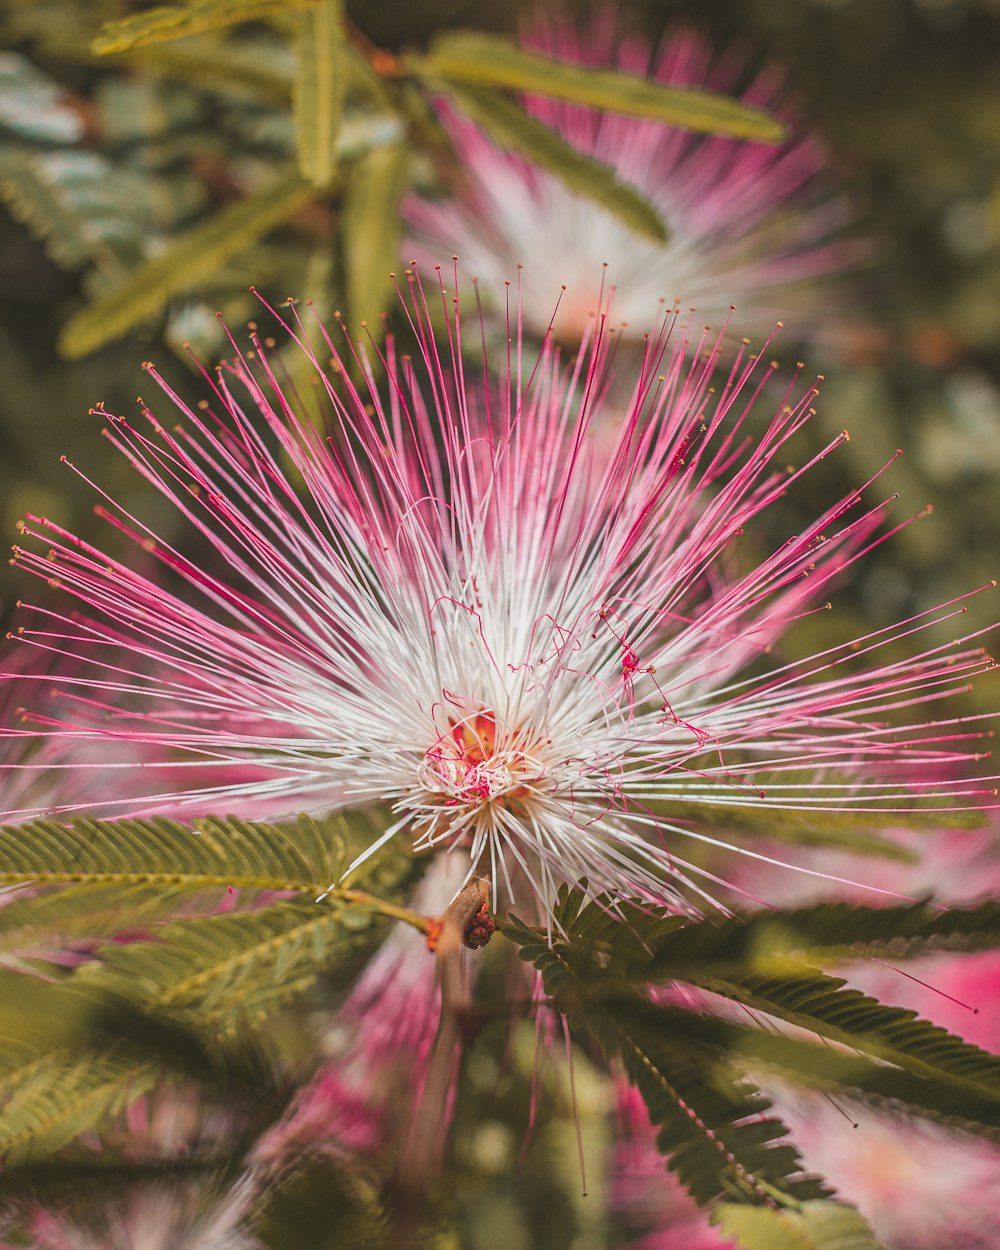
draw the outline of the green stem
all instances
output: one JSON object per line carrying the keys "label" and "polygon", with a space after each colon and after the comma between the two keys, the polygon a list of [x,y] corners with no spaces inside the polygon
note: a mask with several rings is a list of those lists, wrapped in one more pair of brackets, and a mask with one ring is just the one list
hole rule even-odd
{"label": "green stem", "polygon": [[430,928],[430,918],[410,909],[380,898],[361,890],[334,887],[328,890],[325,896],[347,903],[367,907],[391,919],[399,920],[410,925],[426,935]]}

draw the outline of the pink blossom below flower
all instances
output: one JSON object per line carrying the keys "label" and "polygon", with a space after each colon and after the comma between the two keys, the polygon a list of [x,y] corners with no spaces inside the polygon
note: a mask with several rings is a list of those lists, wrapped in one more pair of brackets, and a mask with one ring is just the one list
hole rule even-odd
{"label": "pink blossom below flower", "polygon": [[[95,1217],[78,1221],[57,1207],[36,1208],[30,1220],[33,1250],[262,1250],[261,1242],[241,1225],[259,1195],[256,1181],[246,1175],[222,1195],[205,1194],[192,1184],[148,1184],[134,1189],[127,1197],[102,1203]],[[206,1198],[212,1203],[206,1211]]]}
{"label": "pink blossom below flower", "polygon": [[[436,964],[423,936],[404,924],[398,924],[364,969],[326,1030],[325,1048],[330,1055],[282,1122],[267,1134],[255,1151],[255,1160],[271,1166],[304,1151],[381,1153],[382,1160],[408,1132],[426,1080],[429,1059],[439,1024],[441,1001]],[[433,915],[443,912],[467,873],[463,855],[457,854],[433,860],[412,901],[414,910]],[[451,1116],[450,1104],[438,1122],[443,1136]]]}
{"label": "pink blossom below flower", "polygon": [[[983,738],[976,717],[932,720],[929,707],[994,665],[967,626],[963,599],[800,661],[782,662],[773,649],[796,618],[824,607],[832,586],[882,535],[887,502],[863,503],[861,490],[820,510],[816,520],[749,560],[740,539],[749,528],[762,547],[768,510],[847,435],[787,468],[817,391],[794,380],[767,401],[768,361],[744,349],[719,379],[717,343],[692,345],[673,314],[648,341],[615,435],[590,439],[610,379],[604,321],[568,366],[548,341],[536,361],[509,356],[496,383],[465,374],[459,306],[440,291],[446,328],[435,341],[423,292],[411,277],[412,358],[390,341],[381,391],[363,354],[355,367],[320,325],[288,327],[312,363],[333,423],[329,441],[317,436],[295,393],[284,389],[260,335],[210,382],[213,398],[191,409],[147,366],[181,416],[159,417],[142,402],[138,421],[98,410],[109,441],[187,520],[210,554],[195,561],[108,499],[106,518],[163,563],[157,582],[42,517],[28,516],[15,561],[61,592],[18,643],[74,659],[80,674],[62,681],[64,714],[41,718],[45,735],[122,763],[120,797],[100,804],[103,815],[229,811],[253,818],[387,803],[393,811],[380,843],[403,837],[418,851],[465,848],[508,900],[526,879],[547,907],[559,882],[587,877],[592,886],[688,912],[709,895],[715,878],[683,857],[684,842],[724,843],[691,819],[722,806],[859,812],[968,807],[993,803],[994,783],[969,777]],[[960,636],[905,660],[898,648],[942,620]],[[134,766],[136,742],[162,762]]]}

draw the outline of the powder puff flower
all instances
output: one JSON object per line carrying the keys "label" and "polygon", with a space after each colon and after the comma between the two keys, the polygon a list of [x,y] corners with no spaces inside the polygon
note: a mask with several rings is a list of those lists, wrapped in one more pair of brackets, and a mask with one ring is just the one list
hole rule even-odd
{"label": "powder puff flower", "polygon": [[[255,329],[251,349],[208,378],[213,397],[192,409],[147,365],[182,418],[158,416],[141,401],[138,421],[98,410],[109,440],[188,522],[209,550],[195,561],[107,499],[103,515],[164,564],[163,581],[154,581],[44,518],[29,515],[15,561],[59,589],[64,606],[38,607],[45,621],[17,636],[21,644],[74,656],[82,675],[63,682],[65,713],[44,718],[43,732],[66,744],[94,745],[123,762],[120,796],[101,805],[103,815],[219,811],[272,816],[384,804],[392,810],[378,844],[403,837],[418,851],[463,849],[507,900],[526,879],[547,908],[558,883],[587,877],[593,887],[687,912],[708,896],[712,878],[682,853],[685,841],[720,842],[691,818],[727,806],[864,813],[992,803],[992,783],[966,779],[981,736],[974,719],[931,720],[927,708],[993,665],[971,634],[951,642],[966,606],[958,601],[797,662],[771,655],[792,621],[816,607],[880,534],[886,506],[862,504],[860,491],[823,509],[802,531],[766,547],[767,511],[847,435],[790,469],[794,436],[809,419],[816,389],[793,382],[772,401],[761,395],[773,370],[743,350],[714,387],[719,344],[692,345],[673,314],[647,342],[617,434],[590,439],[612,368],[603,321],[568,368],[550,342],[532,363],[511,350],[497,383],[466,376],[459,308],[441,291],[446,328],[435,341],[422,289],[411,275],[412,359],[391,342],[378,366],[342,355],[322,326],[305,328],[292,310],[289,330],[314,367],[333,433],[322,440]],[[911,659],[901,658],[900,647],[942,620],[953,632]],[[129,767],[135,741],[154,748],[166,768]]]}
{"label": "powder puff flower", "polygon": [[[457,197],[433,200],[409,196],[402,209],[409,229],[405,255],[426,264],[444,263],[458,253],[467,272],[479,275],[485,292],[498,291],[519,265],[524,267],[524,316],[528,330],[540,338],[550,323],[552,291],[569,284],[556,321],[556,332],[568,342],[578,341],[597,303],[601,264],[613,262],[614,314],[625,335],[640,338],[659,299],[697,309],[699,320],[719,326],[735,303],[734,333],[752,335],[782,316],[794,316],[797,330],[806,333],[829,294],[821,282],[858,260],[860,244],[842,234],[851,216],[843,199],[823,192],[821,172],[827,161],[815,141],[799,135],[778,146],[696,134],[650,120],[597,111],[545,98],[529,97],[524,107],[577,150],[607,165],[657,206],[671,234],[665,245],[637,236],[613,213],[570,191],[559,179],[516,153],[499,149],[479,128],[442,101],[438,113],[455,147],[464,187]],[[676,34],[654,58],[639,37],[616,39],[609,21],[598,21],[581,42],[568,26],[533,29],[527,43],[535,50],[564,61],[616,68],[672,86],[730,91],[745,67],[729,62],[713,68],[711,50],[696,34]],[[765,70],[742,95],[743,102],[773,112],[782,91],[774,73]]]}

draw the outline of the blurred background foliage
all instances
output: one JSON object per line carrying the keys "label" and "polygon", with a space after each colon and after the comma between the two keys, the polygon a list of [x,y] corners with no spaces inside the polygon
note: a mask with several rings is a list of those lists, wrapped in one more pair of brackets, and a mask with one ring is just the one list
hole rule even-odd
{"label": "blurred background foliage", "polygon": [[[214,311],[238,326],[255,312],[251,283],[276,300],[290,294],[313,299],[324,315],[342,309],[352,327],[392,305],[387,269],[398,265],[399,221],[390,210],[407,185],[447,176],[447,158],[417,79],[398,75],[400,54],[418,57],[449,27],[496,24],[513,34],[522,15],[517,5],[484,11],[463,1],[401,5],[389,0],[347,6],[354,38],[337,75],[321,56],[323,6],[217,4],[261,19],[101,56],[90,49],[103,24],[144,14],[146,5],[4,0],[0,4],[0,375],[0,518],[9,530],[28,508],[93,534],[92,499],[58,461],[63,453],[129,506],[140,485],[124,465],[105,455],[89,406],[100,399],[112,410],[129,411],[141,380],[138,361],[152,357],[184,393],[197,394],[184,342],[210,363],[224,348]],[[847,490],[902,446],[888,489],[900,490],[899,518],[934,503],[935,517],[911,527],[872,557],[847,593],[862,617],[881,620],[969,589],[996,574],[992,545],[1000,524],[1000,95],[993,52],[1000,38],[1000,5],[981,0],[636,0],[625,16],[657,37],[680,26],[702,30],[718,48],[738,47],[753,66],[772,61],[786,76],[793,110],[819,133],[858,212],[858,232],[872,240],[870,264],[851,280],[849,309],[807,353],[808,368],[826,374],[816,438],[846,426],[854,436],[846,451],[823,466],[831,489]],[[324,141],[295,112],[304,92],[326,91],[335,78],[342,98],[325,101],[342,118],[338,163],[314,164]],[[5,573],[0,598],[8,613],[20,589]],[[147,505],[169,539],[172,522],[155,499]],[[129,276],[151,263],[138,293]],[[123,44],[112,26],[99,47]]]}

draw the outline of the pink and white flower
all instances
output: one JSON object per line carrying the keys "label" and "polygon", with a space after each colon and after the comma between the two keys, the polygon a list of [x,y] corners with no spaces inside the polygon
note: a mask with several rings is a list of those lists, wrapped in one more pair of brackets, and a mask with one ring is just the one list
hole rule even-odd
{"label": "pink and white flower", "polygon": [[[828,161],[818,142],[799,133],[778,146],[694,133],[650,120],[596,110],[531,96],[523,101],[528,111],[578,151],[612,168],[621,181],[641,191],[660,211],[670,233],[664,245],[634,234],[614,213],[568,189],[562,181],[515,152],[503,151],[476,125],[442,100],[437,109],[456,151],[464,182],[458,196],[433,200],[411,194],[402,208],[409,228],[404,255],[426,265],[447,263],[457,253],[467,273],[477,274],[488,297],[523,267],[524,317],[527,329],[540,338],[552,318],[552,292],[567,285],[554,328],[567,341],[579,341],[599,302],[602,265],[610,264],[608,279],[615,289],[613,312],[624,336],[640,338],[658,301],[696,309],[699,320],[719,326],[735,304],[734,334],[755,334],[781,317],[794,318],[797,331],[810,334],[830,304],[830,278],[857,262],[864,246],[844,233],[852,215],[843,197],[831,195],[822,175]],[[572,63],[611,67],[668,85],[730,92],[746,68],[731,56],[716,66],[710,46],[690,31],[672,35],[656,55],[640,36],[616,36],[613,21],[604,16],[581,39],[568,24],[533,27],[525,41],[532,50]],[[773,112],[783,93],[779,75],[767,69],[743,92],[742,102]]]}
{"label": "pink and white flower", "polygon": [[[617,434],[591,440],[611,371],[603,319],[567,368],[549,341],[536,360],[506,357],[497,383],[466,375],[459,307],[441,290],[446,330],[435,340],[423,291],[411,275],[412,358],[390,341],[381,390],[368,360],[291,313],[289,332],[312,363],[331,419],[331,438],[320,439],[259,336],[211,379],[211,399],[192,409],[147,365],[175,412],[161,418],[142,402],[138,421],[98,410],[109,440],[188,522],[209,552],[194,560],[107,498],[106,518],[164,565],[156,581],[43,518],[29,515],[15,561],[62,593],[18,641],[78,662],[80,675],[62,681],[66,714],[43,716],[42,732],[60,743],[101,750],[123,763],[121,795],[100,805],[104,815],[222,810],[253,817],[384,804],[393,812],[379,841],[405,837],[417,851],[465,850],[508,900],[523,876],[546,906],[566,879],[688,912],[709,895],[714,878],[683,857],[684,842],[720,843],[689,817],[724,806],[865,812],[992,804],[994,782],[968,779],[970,764],[982,756],[977,718],[932,720],[927,709],[994,665],[971,633],[903,659],[897,650],[933,624],[966,625],[962,600],[799,661],[775,658],[775,644],[799,616],[823,608],[831,587],[881,536],[888,503],[863,504],[861,490],[831,504],[798,533],[767,543],[767,511],[847,435],[788,469],[817,391],[794,380],[771,401],[762,395],[774,370],[746,349],[717,380],[718,342],[692,342],[674,314],[648,339]],[[136,742],[163,760],[163,770],[133,763]],[[740,538],[750,532],[756,553],[745,556]]]}

